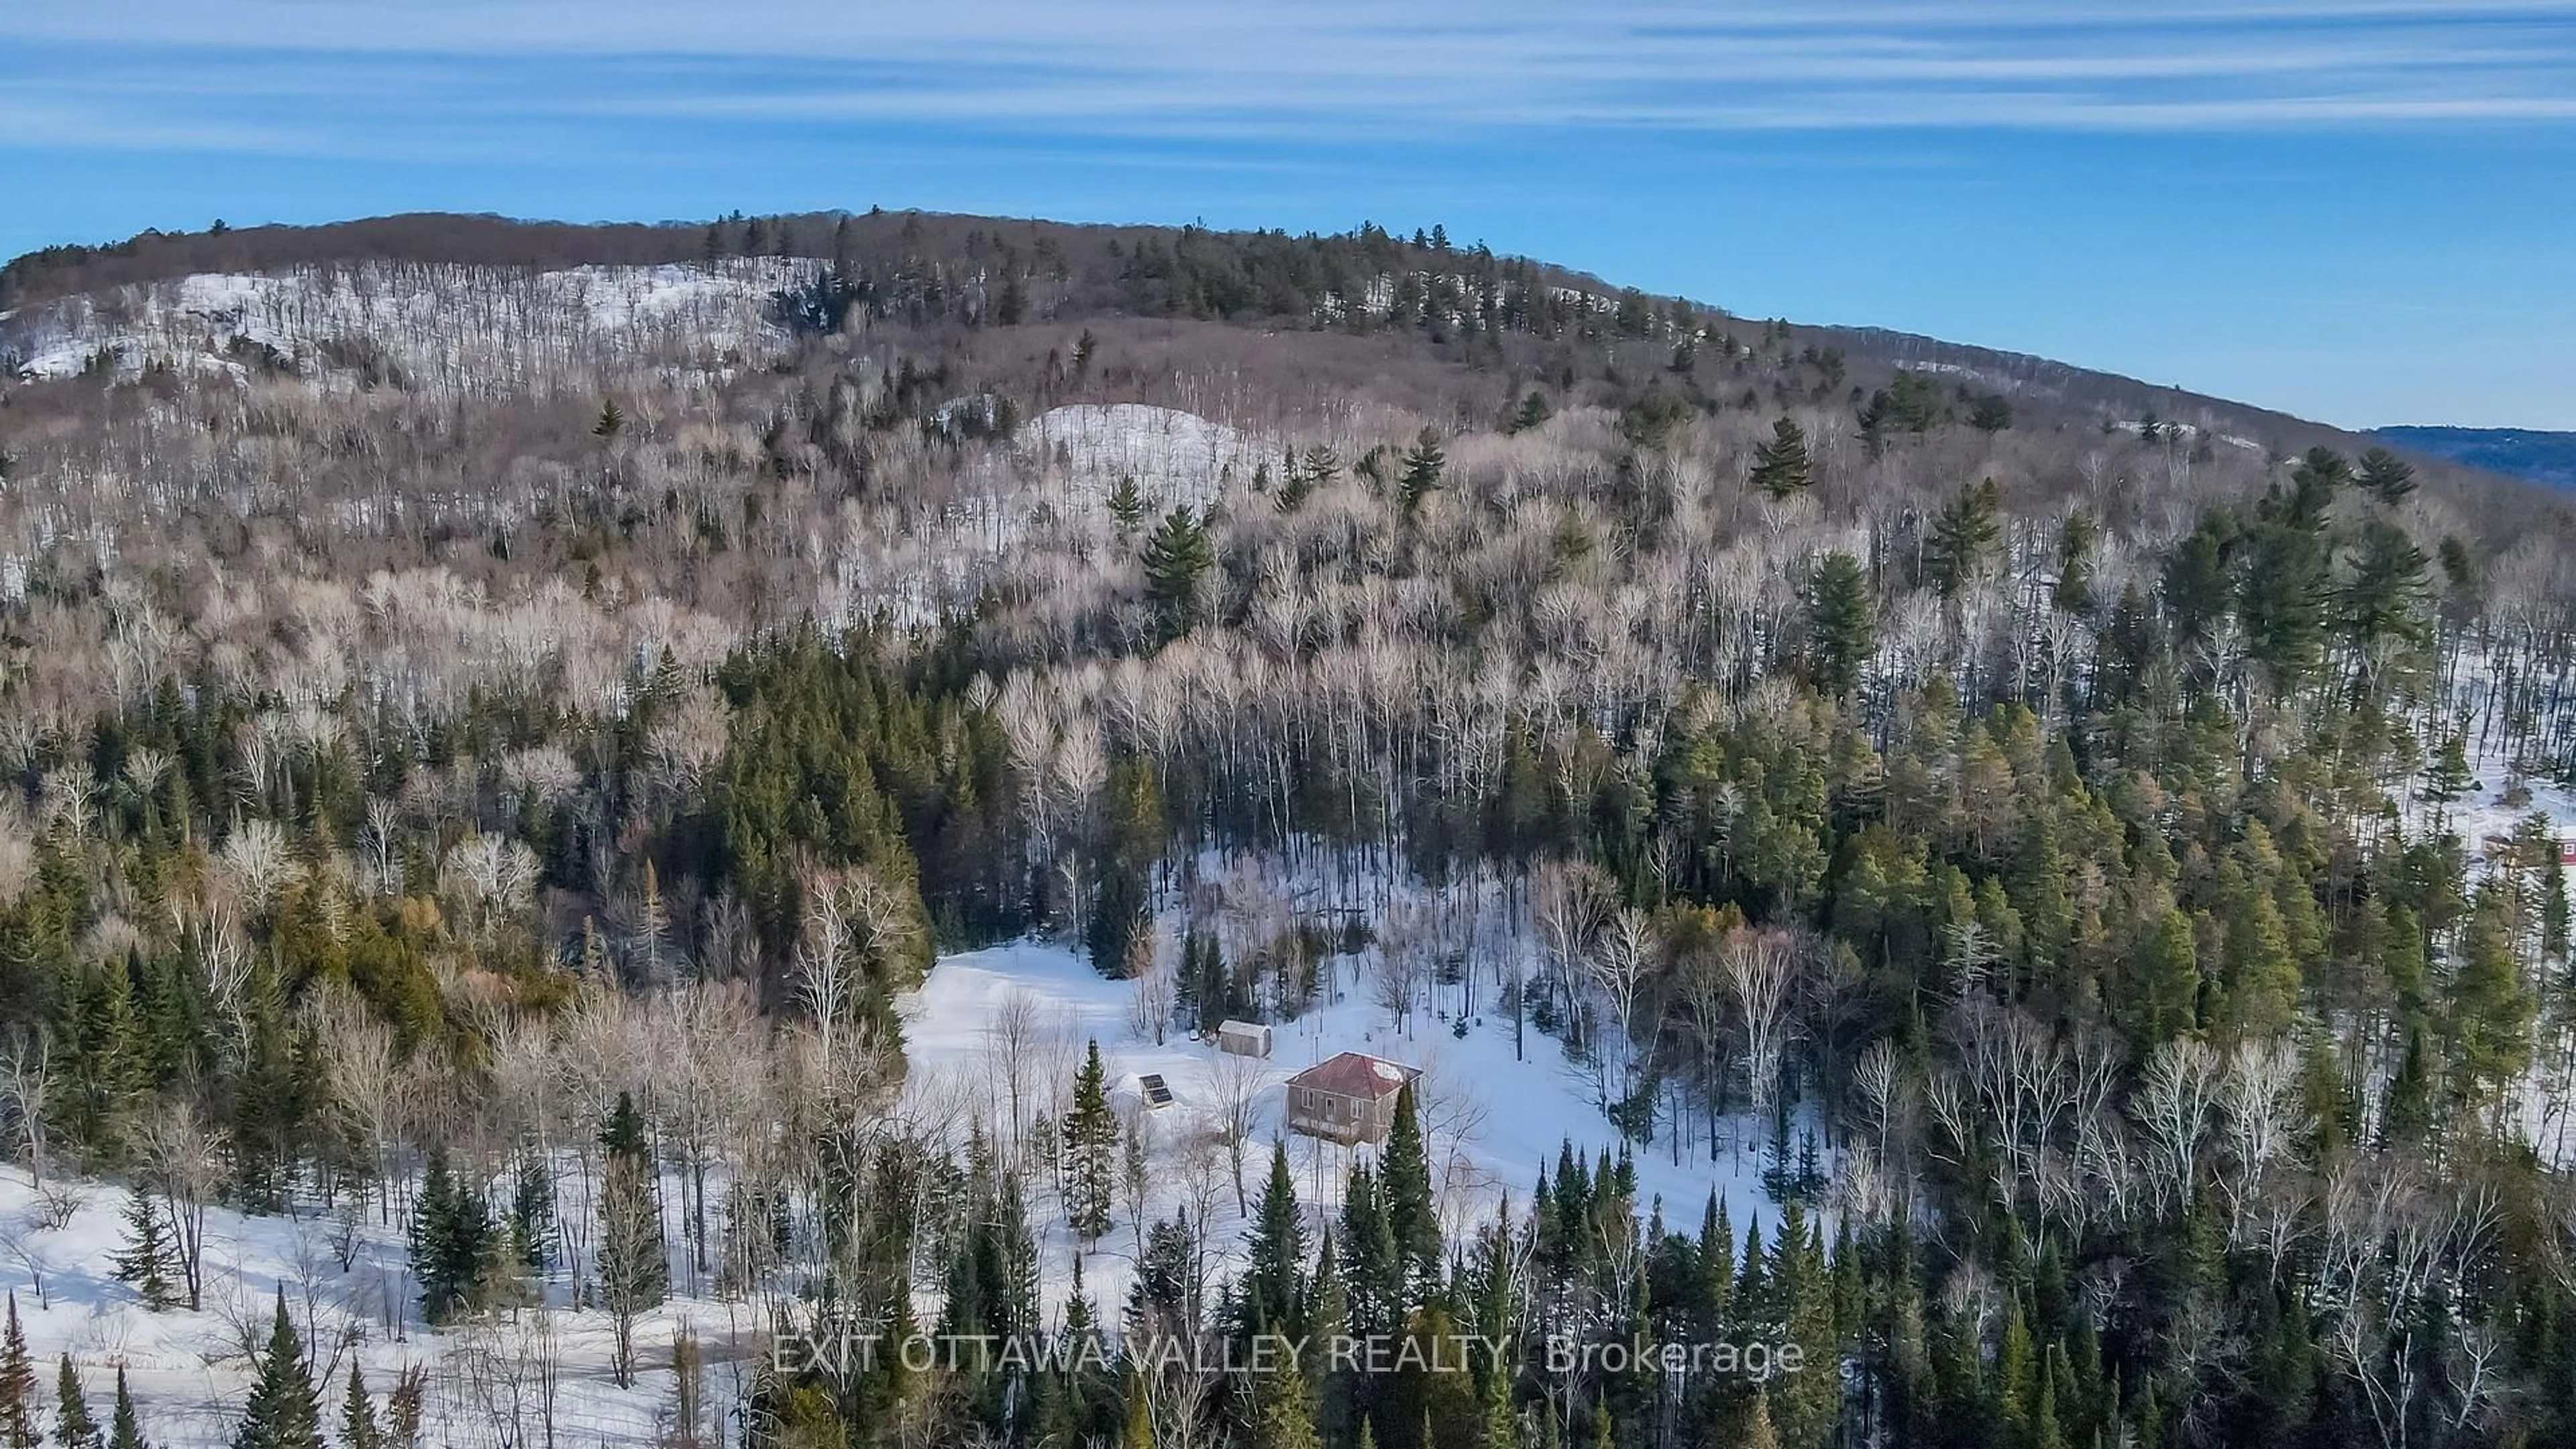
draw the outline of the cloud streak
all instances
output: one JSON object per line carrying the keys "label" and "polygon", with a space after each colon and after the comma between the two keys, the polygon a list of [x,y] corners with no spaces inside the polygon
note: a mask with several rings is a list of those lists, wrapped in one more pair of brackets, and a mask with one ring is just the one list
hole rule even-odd
{"label": "cloud streak", "polygon": [[1080,6],[1012,0],[895,6],[752,0],[716,7],[670,0],[380,0],[358,7],[315,0],[93,0],[0,12],[0,143],[55,148],[129,140],[223,149],[469,151],[497,125],[622,125],[654,120],[761,126],[915,123],[1115,138],[1304,140],[1403,132],[1414,137],[1565,126],[1676,131],[1950,128],[2148,131],[2576,122],[2576,4],[2098,2],[2094,0],[1675,6],[1624,0],[1585,6],[1506,0],[1473,11],[1415,0],[1230,7],[1143,0]]}

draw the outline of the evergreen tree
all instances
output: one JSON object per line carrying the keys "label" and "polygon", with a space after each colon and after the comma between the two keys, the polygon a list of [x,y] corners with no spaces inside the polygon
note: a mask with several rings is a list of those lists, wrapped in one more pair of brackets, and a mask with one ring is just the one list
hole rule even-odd
{"label": "evergreen tree", "polygon": [[131,1395],[124,1368],[120,1365],[117,1370],[115,1401],[107,1449],[152,1449],[140,1431],[139,1420]]}
{"label": "evergreen tree", "polygon": [[341,1449],[392,1449],[386,1443],[366,1388],[360,1367],[353,1361],[349,1371],[341,1424]]}
{"label": "evergreen tree", "polygon": [[1124,1424],[1119,1443],[1120,1449],[1156,1449],[1157,1444],[1149,1389],[1143,1373],[1132,1368],[1126,1381]]}
{"label": "evergreen tree", "polygon": [[1803,430],[1793,418],[1783,414],[1775,423],[1771,440],[1756,447],[1748,482],[1778,500],[1810,487],[1813,480],[1811,460]]}
{"label": "evergreen tree", "polygon": [[1304,1291],[1301,1279],[1306,1252],[1304,1224],[1283,1142],[1274,1141],[1273,1159],[1253,1224],[1243,1300],[1243,1331],[1248,1334],[1265,1332],[1295,1336],[1301,1332]]}
{"label": "evergreen tree", "polygon": [[1121,474],[1107,499],[1120,541],[1130,540],[1141,527],[1146,506],[1146,500],[1133,474]]}
{"label": "evergreen tree", "polygon": [[1173,639],[1187,632],[1202,614],[1201,585],[1216,561],[1204,516],[1183,505],[1170,510],[1147,539],[1142,556],[1149,598],[1155,609],[1163,637]]}
{"label": "evergreen tree", "polygon": [[2057,576],[2052,592],[2052,601],[2059,610],[2078,615],[2090,615],[2096,607],[2094,582],[2100,527],[2090,513],[2078,508],[2068,513],[2061,527],[2058,547]]}
{"label": "evergreen tree", "polygon": [[135,1287],[147,1307],[157,1312],[173,1306],[179,1297],[170,1277],[176,1269],[173,1247],[169,1240],[162,1206],[140,1187],[130,1188],[124,1213],[125,1234],[123,1243],[110,1258],[114,1277]]}
{"label": "evergreen tree", "polygon": [[2360,460],[2358,483],[2385,506],[2396,506],[2416,490],[2415,468],[2385,448],[2374,447],[2366,451]]}
{"label": "evergreen tree", "polygon": [[433,1147],[420,1191],[414,1203],[410,1234],[411,1259],[424,1318],[433,1324],[444,1323],[478,1305],[482,1277],[494,1235],[488,1207],[479,1191],[455,1178],[443,1147]]}
{"label": "evergreen tree", "polygon": [[[1427,1155],[1420,1127],[1416,1088],[1409,1082],[1399,1089],[1380,1169],[1380,1187],[1387,1230],[1397,1256],[1397,1271],[1408,1288],[1436,1283],[1443,1256],[1442,1236],[1432,1195]],[[1409,1290],[1402,1301],[1408,1307],[1421,1300]]]}
{"label": "evergreen tree", "polygon": [[1528,431],[1544,425],[1553,414],[1545,394],[1535,388],[1525,395],[1514,414],[1507,430],[1513,433]]}
{"label": "evergreen tree", "polygon": [[281,1289],[277,1295],[272,1330],[267,1343],[257,1358],[256,1381],[232,1440],[233,1449],[323,1449],[315,1389],[303,1356],[302,1345],[288,1317]]}
{"label": "evergreen tree", "polygon": [[2469,1103],[2501,1098],[2506,1086],[2520,1079],[2530,1063],[2534,1008],[2516,956],[2510,909],[2500,888],[2492,883],[2482,890],[2462,941],[2445,1017],[2451,1038],[2456,1097]]}
{"label": "evergreen tree", "polygon": [[1163,797],[1152,763],[1124,756],[1113,763],[1101,799],[1101,839],[1094,863],[1094,893],[1085,933],[1093,967],[1107,977],[1122,978],[1134,974],[1139,945],[1150,946],[1152,872],[1166,841]]}
{"label": "evergreen tree", "polygon": [[669,1264],[651,1150],[642,1119],[629,1094],[622,1091],[598,1139],[605,1152],[596,1269],[601,1303],[613,1316],[617,1334],[614,1370],[620,1387],[631,1386],[634,1362],[632,1327],[636,1317],[660,1305],[669,1295]]}
{"label": "evergreen tree", "polygon": [[2200,985],[2196,935],[2190,918],[2179,909],[2168,909],[2139,943],[2133,962],[2134,995],[2132,999],[2140,1045],[2147,1048],[2195,1028]]}
{"label": "evergreen tree", "polygon": [[43,1437],[37,1427],[33,1399],[36,1387],[35,1374],[13,1290],[8,1294],[5,1330],[0,1330],[0,1449],[33,1449]]}
{"label": "evergreen tree", "polygon": [[1413,447],[1405,456],[1399,486],[1399,496],[1403,510],[1408,516],[1416,512],[1424,499],[1444,486],[1445,456],[1435,430],[1424,428]]}
{"label": "evergreen tree", "polygon": [[1254,1381],[1255,1416],[1249,1449],[1321,1449],[1322,1442],[1316,1428],[1312,1389],[1293,1355],[1289,1355],[1277,1371],[1257,1376]]}
{"label": "evergreen tree", "polygon": [[2013,411],[2010,401],[1999,394],[1987,393],[1981,395],[1972,403],[1969,416],[1971,426],[1989,435],[2010,429],[2013,421]]}
{"label": "evergreen tree", "polygon": [[1998,492],[1990,477],[1972,486],[1964,486],[1938,512],[1927,546],[1926,567],[1936,591],[1945,599],[1955,597],[1966,584],[1984,573],[2000,536]]}
{"label": "evergreen tree", "polygon": [[1073,1100],[1060,1128],[1066,1179],[1065,1193],[1069,1224],[1086,1245],[1093,1244],[1109,1230],[1117,1180],[1117,1152],[1121,1129],[1107,1099],[1104,1064],[1095,1038],[1089,1045],[1085,1062],[1077,1076]]}
{"label": "evergreen tree", "polygon": [[103,1449],[103,1436],[87,1406],[80,1381],[69,1354],[64,1352],[59,1361],[57,1388],[57,1414],[53,1442],[62,1449]]}
{"label": "evergreen tree", "polygon": [[550,1262],[555,1212],[553,1179],[540,1155],[532,1149],[523,1149],[519,1155],[511,1206],[510,1238],[526,1270],[543,1274]]}
{"label": "evergreen tree", "polygon": [[1816,561],[1808,589],[1809,658],[1810,674],[1819,690],[1832,695],[1846,694],[1858,684],[1876,647],[1876,615],[1869,587],[1859,561],[1846,553],[1827,552]]}

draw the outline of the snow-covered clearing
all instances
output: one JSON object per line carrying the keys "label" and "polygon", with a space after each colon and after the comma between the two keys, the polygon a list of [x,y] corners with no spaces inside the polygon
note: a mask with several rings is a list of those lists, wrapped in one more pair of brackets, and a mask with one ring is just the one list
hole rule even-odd
{"label": "snow-covered clearing", "polygon": [[1134,478],[1150,513],[1178,506],[1206,507],[1231,485],[1246,485],[1262,461],[1277,457],[1278,450],[1247,433],[1184,410],[1135,403],[1060,405],[1020,425],[1013,442],[1036,473],[1060,479],[1067,508],[1105,518],[1109,495],[1121,476]]}
{"label": "snow-covered clearing", "polygon": [[13,1293],[39,1372],[44,1421],[50,1423],[54,1362],[69,1352],[100,1419],[113,1399],[115,1370],[125,1368],[147,1438],[170,1449],[228,1444],[252,1377],[251,1348],[265,1338],[279,1290],[304,1335],[328,1420],[335,1424],[349,1364],[359,1364],[380,1405],[406,1366],[427,1366],[424,1435],[431,1445],[501,1449],[528,1443],[550,1397],[557,1443],[606,1445],[653,1443],[673,1397],[668,1347],[685,1321],[706,1347],[708,1386],[725,1403],[743,1366],[730,1346],[761,1322],[754,1305],[676,1298],[636,1326],[642,1372],[632,1388],[619,1389],[610,1377],[614,1328],[602,1311],[526,1310],[436,1332],[420,1326],[401,1230],[370,1216],[356,1229],[350,1267],[341,1267],[333,1215],[250,1216],[218,1208],[207,1212],[203,1307],[150,1311],[134,1287],[113,1277],[112,1260],[122,1244],[124,1191],[113,1186],[49,1178],[41,1191],[23,1169],[0,1167],[0,1288]]}
{"label": "snow-covered clearing", "polygon": [[[1286,1142],[1301,1197],[1318,1226],[1339,1209],[1347,1172],[1373,1152],[1286,1132],[1281,1121],[1286,1079],[1345,1050],[1415,1066],[1435,1191],[1453,1238],[1488,1220],[1505,1194],[1523,1210],[1538,1172],[1552,1168],[1566,1142],[1597,1160],[1618,1136],[1595,1102],[1591,1071],[1568,1061],[1557,1040],[1531,1029],[1519,1057],[1508,1015],[1470,1015],[1460,1036],[1454,1022],[1421,1010],[1400,1030],[1359,978],[1353,958],[1325,964],[1320,1002],[1293,1021],[1276,1023],[1274,1053],[1266,1060],[1232,1056],[1176,1030],[1159,1041],[1140,1025],[1137,982],[1102,978],[1078,953],[1050,944],[1016,943],[941,959],[922,988],[900,1000],[910,1073],[902,1109],[919,1126],[961,1134],[978,1119],[1007,1146],[1015,1096],[1023,1125],[1061,1112],[1087,1041],[1098,1040],[1121,1116],[1146,1122],[1156,1167],[1149,1218],[1206,1211],[1213,1244],[1239,1251],[1244,1225],[1223,1145],[1236,1101],[1249,1101],[1244,1188],[1256,1201],[1275,1140]],[[1640,1210],[1660,1196],[1668,1213],[1694,1224],[1713,1187],[1723,1195],[1737,1227],[1777,1213],[1759,1187],[1759,1134],[1748,1131],[1746,1150],[1713,1164],[1691,1151],[1677,1164],[1664,1141],[1639,1151],[1636,1161]],[[1131,1215],[1122,1202],[1118,1226],[1084,1262],[1085,1289],[1106,1306],[1121,1303],[1133,1273],[1136,1244]],[[1074,1246],[1058,1212],[1043,1228],[1042,1265],[1050,1309],[1063,1301]],[[1159,1073],[1175,1097],[1168,1108],[1141,1110],[1138,1077]]]}

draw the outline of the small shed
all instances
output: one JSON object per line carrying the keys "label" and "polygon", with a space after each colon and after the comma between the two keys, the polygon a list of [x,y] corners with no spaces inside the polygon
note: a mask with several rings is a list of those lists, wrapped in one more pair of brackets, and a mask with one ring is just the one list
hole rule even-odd
{"label": "small shed", "polygon": [[1264,1024],[1230,1019],[1221,1023],[1216,1033],[1219,1050],[1229,1054],[1267,1059],[1272,1053],[1274,1043],[1272,1026]]}
{"label": "small shed", "polygon": [[1419,1069],[1356,1052],[1344,1052],[1288,1079],[1285,1119],[1291,1130],[1345,1144],[1381,1142],[1393,1125],[1395,1103],[1403,1088],[1420,1077]]}
{"label": "small shed", "polygon": [[1175,1099],[1174,1095],[1162,1074],[1148,1073],[1139,1075],[1138,1081],[1140,1097],[1144,1105],[1150,1110],[1158,1110],[1170,1106]]}

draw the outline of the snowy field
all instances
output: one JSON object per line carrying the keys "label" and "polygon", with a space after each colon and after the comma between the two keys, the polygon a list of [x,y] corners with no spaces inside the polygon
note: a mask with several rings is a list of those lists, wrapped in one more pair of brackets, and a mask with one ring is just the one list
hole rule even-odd
{"label": "snowy field", "polygon": [[[1375,1001],[1349,957],[1324,969],[1325,990],[1339,995],[1276,1027],[1274,1051],[1267,1061],[1228,1055],[1176,1031],[1158,1041],[1139,1025],[1138,982],[1103,979],[1076,952],[1048,945],[1017,943],[941,959],[921,990],[900,1000],[910,1071],[902,1111],[920,1125],[958,1132],[977,1119],[1007,1144],[1016,1094],[1021,1124],[1063,1112],[1068,1081],[1091,1039],[1100,1043],[1114,1103],[1125,1121],[1144,1119],[1157,1164],[1151,1218],[1205,1205],[1213,1244],[1239,1251],[1244,1226],[1222,1144],[1240,1101],[1249,1103],[1244,1188],[1256,1202],[1276,1139],[1286,1142],[1300,1194],[1317,1226],[1339,1211],[1346,1173],[1372,1152],[1286,1132],[1281,1119],[1286,1079],[1343,1051],[1361,1052],[1421,1069],[1417,1083],[1435,1191],[1453,1239],[1488,1221],[1505,1194],[1523,1212],[1540,1169],[1552,1170],[1565,1143],[1597,1159],[1618,1137],[1597,1104],[1590,1070],[1568,1062],[1557,1040],[1532,1029],[1518,1058],[1508,1015],[1469,1016],[1463,1036],[1451,1021],[1421,1010],[1401,1029]],[[1746,1150],[1713,1164],[1690,1152],[1677,1164],[1664,1142],[1640,1153],[1636,1163],[1641,1213],[1660,1195],[1669,1218],[1695,1225],[1713,1186],[1723,1194],[1736,1227],[1777,1216],[1759,1186],[1759,1133],[1746,1128]],[[1084,1262],[1085,1286],[1096,1302],[1113,1307],[1122,1300],[1135,1265],[1133,1217],[1122,1202],[1118,1226]],[[1058,1212],[1043,1222],[1042,1263],[1051,1311],[1062,1302],[1074,1246]],[[1137,1078],[1160,1074],[1175,1100],[1157,1111],[1142,1109]]]}
{"label": "snowy field", "polygon": [[668,1421],[673,1388],[667,1348],[684,1321],[706,1347],[708,1385],[719,1402],[730,1402],[740,1362],[725,1347],[759,1320],[749,1305],[675,1299],[636,1327],[642,1371],[633,1387],[620,1389],[610,1377],[613,1328],[603,1312],[526,1311],[440,1332],[420,1326],[401,1231],[370,1221],[357,1234],[349,1266],[342,1268],[337,1222],[329,1215],[253,1217],[215,1208],[207,1214],[203,1306],[152,1312],[110,1266],[123,1241],[123,1190],[105,1185],[50,1180],[40,1190],[23,1169],[0,1167],[0,1286],[13,1294],[38,1368],[41,1422],[51,1423],[56,1359],[70,1353],[96,1415],[104,1423],[118,1366],[125,1368],[146,1436],[166,1449],[228,1444],[252,1376],[251,1349],[265,1339],[280,1289],[305,1340],[328,1423],[336,1426],[349,1365],[361,1365],[379,1408],[406,1366],[428,1367],[423,1436],[429,1445],[502,1449],[534,1442],[527,1435],[550,1411],[559,1444],[652,1444]]}

